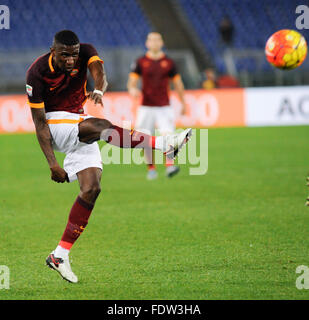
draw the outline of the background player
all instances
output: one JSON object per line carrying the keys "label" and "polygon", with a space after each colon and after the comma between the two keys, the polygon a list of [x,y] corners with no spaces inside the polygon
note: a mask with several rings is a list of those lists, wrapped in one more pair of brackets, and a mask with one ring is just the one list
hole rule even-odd
{"label": "background player", "polygon": [[[100,182],[102,170],[102,163],[100,151],[98,145],[95,141],[101,139],[116,146],[126,148],[134,148],[159,149],[169,157],[173,158],[192,133],[189,128],[176,136],[154,137],[132,130],[128,130],[114,125],[105,119],[100,119],[85,115],[83,106],[88,98],[103,106],[102,97],[107,87],[107,83],[103,63],[94,47],[89,44],[81,44],[76,34],[68,29],[56,33],[50,52],[40,57],[32,64],[27,72],[27,80],[26,89],[38,140],[50,168],[52,180],[59,183],[68,182],[78,179],[80,186],[80,192],[70,212],[67,225],[58,246],[46,259],[47,265],[59,272],[64,279],[76,283],[78,279],[71,269],[68,256],[71,247],[85,229],[97,198],[100,192]],[[88,68],[94,81],[95,90],[87,95],[86,88],[87,70]],[[54,149],[66,154],[63,169],[58,163],[54,153]]]}
{"label": "background player", "polygon": [[[171,79],[181,103],[181,114],[186,113],[186,107],[184,99],[184,86],[181,77],[177,71],[174,61],[166,55],[162,50],[164,43],[161,34],[157,32],[152,32],[148,34],[145,45],[147,49],[146,54],[138,59],[132,68],[127,84],[128,92],[134,97],[138,97],[142,94],[142,104],[138,109],[136,122],[135,126],[136,130],[149,132],[154,135],[156,127],[162,135],[170,134],[175,131],[175,116],[174,111],[170,105],[169,98],[169,87]],[[147,178],[151,180],[157,178],[157,173],[153,159],[153,152],[150,150],[144,150],[145,159],[148,166]],[[174,176],[179,171],[179,167],[174,165],[173,161],[166,159],[166,175],[170,177]],[[142,79],[142,92],[138,89],[139,79]]]}

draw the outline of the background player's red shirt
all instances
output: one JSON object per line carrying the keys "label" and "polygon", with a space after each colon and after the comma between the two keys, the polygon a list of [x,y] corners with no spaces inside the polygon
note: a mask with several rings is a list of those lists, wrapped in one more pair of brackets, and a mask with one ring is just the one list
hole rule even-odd
{"label": "background player's red shirt", "polygon": [[169,105],[169,79],[173,78],[178,75],[177,69],[173,60],[165,55],[160,59],[156,60],[152,59],[145,55],[137,60],[134,66],[131,70],[131,76],[141,76],[142,80],[142,92],[143,96],[142,105],[149,106],[164,106]]}
{"label": "background player's red shirt", "polygon": [[30,67],[27,72],[26,89],[28,96],[28,103],[33,108],[45,108],[45,112],[58,111],[65,111],[75,113],[84,113],[83,106],[86,101],[87,68],[90,63],[97,60],[103,62],[99,57],[95,48],[89,44],[80,44],[80,51],[78,60],[71,73],[65,73],[55,70],[52,64],[52,56],[50,52],[38,58]]}

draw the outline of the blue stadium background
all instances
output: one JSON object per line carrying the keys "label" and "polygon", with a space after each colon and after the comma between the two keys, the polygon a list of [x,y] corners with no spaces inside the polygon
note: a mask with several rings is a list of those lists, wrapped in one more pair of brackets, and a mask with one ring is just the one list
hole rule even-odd
{"label": "blue stadium background", "polygon": [[[34,52],[43,52],[49,49],[54,34],[61,29],[72,29],[77,33],[81,41],[91,43],[100,49],[104,57],[104,51],[109,50],[128,50],[128,48],[139,48],[138,54],[143,53],[145,37],[149,31],[155,29],[151,21],[141,6],[142,1],[130,0],[2,0],[1,4],[7,5],[10,9],[10,30],[0,30],[0,74],[7,79],[21,79],[27,66],[27,61],[19,58],[23,52]],[[294,9],[301,3],[295,0],[261,0],[257,1],[245,0],[171,0],[182,12],[183,16],[194,31],[195,35],[213,62],[217,71],[224,74],[228,72],[221,54],[220,37],[218,26],[222,18],[226,15],[230,17],[235,29],[233,48],[240,51],[250,49],[263,51],[267,38],[275,31],[286,28],[295,29],[295,21],[297,16]],[[250,75],[255,72],[264,74],[277,72],[264,59],[259,66],[252,57],[242,57],[234,61],[238,72],[244,71]],[[121,73],[110,65],[106,63],[107,70],[111,73]],[[303,74],[309,69],[308,58],[301,69]],[[302,85],[307,82],[307,77],[298,78]],[[308,30],[300,30],[308,41]],[[5,59],[9,54],[11,58],[10,63],[5,63]],[[123,72],[123,79],[129,70],[129,65]],[[12,62],[14,56],[18,57]],[[121,89],[125,89],[123,83]],[[200,74],[204,71],[199,69]],[[291,72],[292,78],[295,73]]]}

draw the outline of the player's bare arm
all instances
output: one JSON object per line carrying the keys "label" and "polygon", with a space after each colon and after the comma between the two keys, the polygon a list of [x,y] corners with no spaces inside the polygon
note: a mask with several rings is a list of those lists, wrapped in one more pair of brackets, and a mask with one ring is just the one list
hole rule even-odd
{"label": "player's bare arm", "polygon": [[31,108],[32,116],[36,131],[37,138],[39,142],[41,148],[45,156],[51,171],[51,179],[56,182],[62,183],[68,180],[67,174],[64,169],[60,167],[55,156],[52,146],[52,137],[48,125],[46,121],[45,113],[44,109],[40,108],[36,109],[37,108]]}
{"label": "player's bare arm", "polygon": [[186,113],[186,105],[184,97],[184,85],[180,75],[178,73],[173,79],[173,84],[174,88],[178,95],[179,99],[181,103],[181,113],[182,115]]}
{"label": "player's bare arm", "polygon": [[93,100],[95,104],[99,104],[103,106],[102,97],[106,90],[108,85],[106,74],[104,67],[104,65],[99,61],[93,61],[88,67],[91,75],[94,81],[94,91],[89,93],[87,97],[92,100]]}
{"label": "player's bare arm", "polygon": [[127,88],[130,95],[135,98],[139,97],[141,94],[141,92],[138,87],[139,78],[137,74],[133,73],[130,73],[129,76],[127,84]]}

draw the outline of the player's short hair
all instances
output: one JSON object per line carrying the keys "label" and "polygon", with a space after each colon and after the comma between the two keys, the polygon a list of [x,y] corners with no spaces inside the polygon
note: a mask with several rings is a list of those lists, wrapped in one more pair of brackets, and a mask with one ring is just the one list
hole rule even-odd
{"label": "player's short hair", "polygon": [[163,37],[161,33],[157,31],[154,30],[154,31],[149,32],[147,35],[147,37],[152,34],[159,35],[163,40]]}
{"label": "player's short hair", "polygon": [[72,31],[70,30],[63,30],[58,32],[57,32],[54,37],[53,44],[60,44],[70,46],[75,45],[80,43],[78,36]]}

